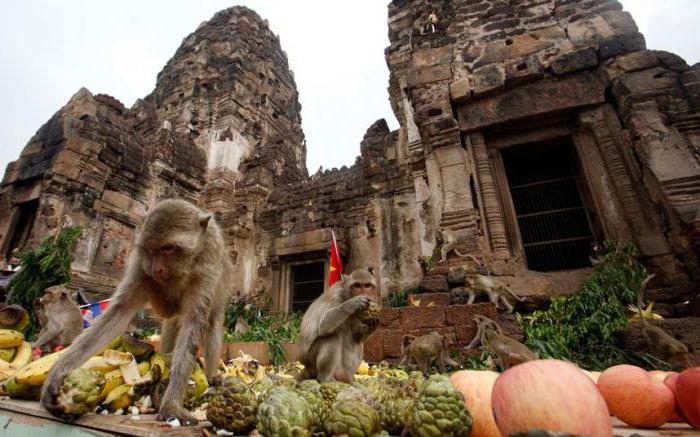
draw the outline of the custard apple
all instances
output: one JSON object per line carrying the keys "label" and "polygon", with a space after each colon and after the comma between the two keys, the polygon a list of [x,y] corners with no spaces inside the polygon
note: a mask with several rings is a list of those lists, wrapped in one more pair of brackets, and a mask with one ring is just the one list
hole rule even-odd
{"label": "custard apple", "polygon": [[72,415],[79,415],[92,412],[100,401],[100,395],[105,382],[104,376],[97,372],[87,369],[79,368],[70,372],[63,381],[57,401],[59,405],[63,406],[65,413]]}
{"label": "custard apple", "polygon": [[236,433],[246,433],[250,431],[255,427],[258,402],[254,394],[244,381],[236,377],[231,377],[224,380],[221,387],[216,388],[211,398],[207,407],[207,418],[212,424],[218,428],[223,428]]}
{"label": "custard apple", "polygon": [[469,436],[472,425],[472,418],[466,408],[462,394],[455,389],[447,376],[441,375],[431,375],[423,384],[408,416],[407,424],[412,436],[417,437],[460,436]]}
{"label": "custard apple", "polygon": [[323,428],[323,424],[330,411],[330,406],[324,398],[321,392],[321,386],[315,379],[310,379],[298,383],[296,387],[296,392],[306,400],[310,407],[314,417],[314,424],[312,428],[313,432],[322,432]]}
{"label": "custard apple", "polygon": [[348,400],[338,402],[334,406],[325,422],[324,426],[327,434],[334,436],[349,436],[358,437],[365,436],[369,437],[374,435],[381,430],[381,423],[377,412],[371,406],[361,401]]}
{"label": "custard apple", "polygon": [[374,301],[370,301],[370,302],[367,308],[360,312],[358,316],[360,320],[366,323],[375,323],[378,321],[381,308],[381,306]]}
{"label": "custard apple", "polygon": [[275,387],[269,391],[263,401],[259,404],[257,416],[257,429],[260,434],[267,436],[290,437],[307,437],[312,435],[311,431],[314,420],[313,414],[309,405],[305,399],[294,391],[283,387]]}

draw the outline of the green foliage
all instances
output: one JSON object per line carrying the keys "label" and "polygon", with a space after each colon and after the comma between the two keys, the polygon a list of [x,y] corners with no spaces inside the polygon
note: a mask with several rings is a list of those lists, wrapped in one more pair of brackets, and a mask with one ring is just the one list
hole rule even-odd
{"label": "green foliage", "polygon": [[29,338],[34,338],[39,329],[38,323],[33,306],[34,300],[42,296],[45,289],[52,286],[68,283],[71,277],[71,254],[79,238],[82,234],[82,229],[78,226],[64,227],[56,236],[47,236],[39,246],[19,254],[21,262],[21,269],[12,280],[8,297],[8,304],[19,304],[29,312],[31,319],[30,324],[26,331]]}
{"label": "green foliage", "polygon": [[409,295],[418,294],[420,289],[414,288],[412,289],[404,290],[392,292],[387,297],[382,300],[382,306],[395,308],[408,306],[408,301]]}
{"label": "green foliage", "polygon": [[464,363],[464,368],[472,370],[491,370],[488,364],[488,352],[484,350],[480,355],[476,356],[472,356],[467,359]]}
{"label": "green foliage", "polygon": [[641,282],[647,275],[646,270],[637,260],[637,251],[633,244],[622,247],[606,241],[604,248],[606,253],[591,275],[581,286],[576,294],[566,297],[561,296],[553,298],[549,309],[545,311],[536,311],[529,316],[523,317],[517,314],[517,319],[523,331],[526,343],[542,357],[549,357],[572,361],[587,369],[602,369],[621,363],[630,363],[646,367],[667,367],[668,365],[649,355],[623,350],[618,344],[617,332],[628,323],[627,305],[636,301]]}
{"label": "green foliage", "polygon": [[[263,307],[264,298],[260,295],[250,297],[240,298],[230,304],[226,310],[225,326],[226,332],[224,337],[226,342],[254,342],[261,341],[267,344],[272,362],[276,365],[282,364],[285,360],[282,343],[298,343],[301,320],[303,315],[299,313],[290,313],[285,319],[270,315]],[[250,327],[250,332],[235,332],[235,324],[240,316]]]}

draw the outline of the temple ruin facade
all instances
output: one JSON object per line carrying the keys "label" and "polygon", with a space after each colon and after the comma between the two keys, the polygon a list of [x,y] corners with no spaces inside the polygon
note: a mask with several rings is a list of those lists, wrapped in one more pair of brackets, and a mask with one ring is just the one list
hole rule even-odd
{"label": "temple ruin facade", "polygon": [[155,90],[128,109],[115,98],[81,89],[40,129],[6,171],[0,191],[0,253],[8,257],[15,248],[29,248],[67,222],[84,227],[74,258],[72,288],[109,293],[120,279],[135,233],[149,208],[162,198],[184,198],[214,212],[224,232],[239,281],[232,285],[237,293],[266,292],[275,311],[303,310],[325,288],[331,233],[339,240],[346,270],[372,267],[383,293],[420,287],[423,291],[447,291],[459,281],[459,271],[488,271],[525,296],[572,292],[591,270],[591,259],[605,240],[636,243],[646,267],[657,274],[672,298],[691,290],[698,278],[697,257],[700,253],[700,64],[691,67],[672,53],[648,50],[635,22],[616,0],[393,0],[388,6],[389,45],[384,52],[390,72],[388,96],[401,128],[391,132],[383,119],[368,127],[355,165],[309,175],[296,84],[279,40],[255,12],[239,6],[221,11],[188,36],[158,76]]}

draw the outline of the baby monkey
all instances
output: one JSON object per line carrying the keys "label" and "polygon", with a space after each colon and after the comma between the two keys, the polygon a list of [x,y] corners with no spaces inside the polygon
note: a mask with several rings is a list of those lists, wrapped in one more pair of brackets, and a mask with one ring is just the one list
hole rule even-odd
{"label": "baby monkey", "polygon": [[136,237],[125,273],[105,313],[96,318],[95,322],[76,339],[69,349],[54,365],[42,390],[41,403],[52,415],[72,419],[56,401],[64,378],[74,369],[103,348],[117,335],[123,332],[138,310],[149,302],[155,313],[164,318],[161,348],[163,354],[172,353],[172,365],[168,384],[156,418],[161,421],[177,418],[184,425],[197,424],[196,420],[182,405],[188,381],[193,369],[197,349],[202,345],[204,350],[206,376],[212,381],[216,373],[223,333],[224,309],[229,299],[232,265],[226,253],[221,231],[210,214],[183,200],[165,200],[154,207],[146,217],[141,232]]}

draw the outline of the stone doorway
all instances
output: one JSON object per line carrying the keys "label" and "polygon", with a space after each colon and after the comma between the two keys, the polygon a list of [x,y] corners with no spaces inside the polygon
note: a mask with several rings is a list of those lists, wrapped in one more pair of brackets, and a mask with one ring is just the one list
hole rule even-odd
{"label": "stone doorway", "polygon": [[576,150],[569,136],[540,142],[513,146],[501,149],[501,153],[515,220],[518,230],[524,260],[530,270],[545,271],[568,270],[590,266],[591,245],[597,242],[591,220],[592,208],[588,207],[585,184]]}
{"label": "stone doorway", "polygon": [[291,312],[304,312],[316,298],[324,292],[325,282],[325,262],[315,262],[313,263],[300,264],[291,266],[291,288],[292,292],[291,307]]}
{"label": "stone doorway", "polygon": [[8,260],[11,258],[13,250],[17,248],[23,249],[31,233],[34,223],[39,205],[39,200],[36,199],[18,204],[13,212],[9,232],[10,238],[7,239],[2,255]]}

